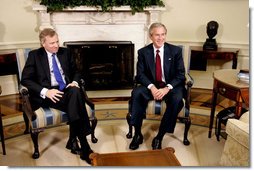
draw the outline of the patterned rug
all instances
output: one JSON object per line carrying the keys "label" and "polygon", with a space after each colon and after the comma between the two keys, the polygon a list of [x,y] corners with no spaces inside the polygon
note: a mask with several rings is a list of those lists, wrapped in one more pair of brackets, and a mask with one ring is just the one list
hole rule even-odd
{"label": "patterned rug", "polygon": [[[6,139],[21,135],[22,135],[25,129],[25,125],[23,120],[21,102],[20,98],[17,96],[6,96],[1,98],[1,105],[3,117],[4,127],[4,133]],[[125,120],[128,110],[128,103],[129,97],[114,97],[110,98],[93,98],[92,100],[95,104],[95,111],[98,122],[102,121],[113,120]],[[200,93],[193,94],[192,99],[192,103],[190,112],[191,120],[192,124],[201,126],[208,127],[210,118],[209,119],[210,113],[210,107],[209,105],[211,98],[210,96],[204,96],[204,93],[202,93],[202,99],[200,99]],[[147,116],[147,119],[151,119],[156,120],[160,119],[160,116],[155,117],[151,117]],[[217,106],[216,110],[221,110],[221,108]]]}
{"label": "patterned rug", "polygon": [[[95,113],[99,123],[100,121],[115,120],[125,120],[128,111],[127,108],[127,104],[119,103],[121,104],[107,105],[109,104],[102,105],[104,104],[98,105],[97,104],[98,108]],[[24,134],[25,126],[22,116],[18,115],[16,119],[18,119],[16,123],[14,122],[15,118],[12,118],[13,123],[8,125],[4,126],[4,130],[5,138],[6,139],[22,135]],[[209,123],[209,115],[206,115],[191,113],[191,116],[192,124],[195,125],[203,126],[208,127]],[[160,116],[149,115],[148,114],[147,119],[154,120],[159,120]],[[206,111],[209,112],[209,111],[210,110]],[[200,108],[199,111],[201,110]]]}

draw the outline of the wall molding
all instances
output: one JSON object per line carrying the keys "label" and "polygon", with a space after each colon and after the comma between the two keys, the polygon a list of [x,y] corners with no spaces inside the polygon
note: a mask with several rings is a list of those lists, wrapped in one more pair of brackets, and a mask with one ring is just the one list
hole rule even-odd
{"label": "wall molding", "polygon": [[16,50],[14,49],[30,48],[33,48],[40,47],[40,43],[37,41],[24,41],[20,42],[0,42],[0,51],[3,51],[12,49]]}
{"label": "wall molding", "polygon": [[[19,73],[21,76],[21,72],[24,66],[27,55],[29,50],[34,49],[40,47],[40,43],[37,41],[25,41],[23,42],[4,42],[6,43],[1,42],[0,45],[0,54],[12,53],[16,53],[17,57],[18,65],[20,73]],[[221,43],[217,45],[220,47],[234,48],[238,48],[240,49],[238,57],[238,69],[244,68],[245,69],[250,66],[249,65],[250,58],[249,49],[249,44],[231,43]],[[168,41],[168,43],[171,43],[176,45],[180,45],[183,47],[184,59],[186,66],[186,68],[188,68],[189,58],[189,47],[192,46],[203,46],[203,42],[180,41]],[[212,85],[212,76],[207,82],[207,75],[203,76],[201,75],[205,73],[200,72],[200,76],[199,73],[193,73],[198,75],[195,76],[194,74],[194,76],[196,80],[193,87],[196,88],[200,88],[211,89]],[[11,76],[7,78],[5,77],[0,77],[0,82],[2,83],[3,82],[7,84],[2,87],[4,88],[8,88],[8,90],[5,90],[6,93],[1,95],[16,94],[18,90],[12,85],[16,85],[16,80],[15,82],[14,77]],[[137,53],[137,49],[136,48],[135,53],[136,54]]]}
{"label": "wall molding", "polygon": [[[32,48],[41,46],[39,45],[41,44],[37,41],[23,41],[21,42],[0,42],[0,49],[1,51],[13,49],[28,48]],[[249,44],[239,43],[218,43],[218,46],[221,47],[236,48],[240,48],[238,49],[242,50],[242,55],[247,56],[249,56]],[[183,45],[185,48],[191,46],[203,46],[203,43],[205,42],[200,42],[182,41],[170,41],[170,40],[166,42],[168,42],[174,44],[176,44]]]}
{"label": "wall molding", "polygon": [[[25,41],[23,42],[5,42],[7,43],[1,42],[0,45],[0,54],[3,53],[11,53],[16,52],[20,53],[26,49],[32,49],[40,47],[40,43],[37,41]],[[244,58],[246,58],[243,60],[249,60],[250,56],[249,51],[250,51],[249,46],[249,44],[237,43],[219,43],[218,46],[220,47],[235,48],[239,48],[240,50],[238,56],[239,59]],[[170,43],[183,46],[184,54],[184,60],[187,62],[189,59],[189,50],[190,46],[203,46],[203,43],[205,42],[178,41],[168,41],[166,42]],[[135,54],[138,52],[134,52]],[[20,55],[18,56],[22,56],[24,55]]]}

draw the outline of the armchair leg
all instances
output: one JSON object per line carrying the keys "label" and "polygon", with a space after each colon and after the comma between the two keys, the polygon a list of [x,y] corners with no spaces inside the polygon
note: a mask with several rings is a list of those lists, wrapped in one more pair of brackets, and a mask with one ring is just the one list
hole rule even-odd
{"label": "armchair leg", "polygon": [[39,132],[34,132],[34,134],[31,130],[31,134],[30,132],[31,136],[34,146],[34,152],[32,156],[33,159],[38,159],[40,156],[38,144],[38,138]]}
{"label": "armchair leg", "polygon": [[91,134],[91,139],[93,143],[97,143],[98,140],[95,136],[95,128],[97,125],[97,118],[95,118],[91,120],[92,133]]}
{"label": "armchair leg", "polygon": [[184,137],[183,144],[187,146],[188,145],[190,145],[190,141],[188,139],[188,132],[191,125],[191,120],[189,116],[186,120],[185,118],[185,124]]}
{"label": "armchair leg", "polygon": [[25,129],[24,134],[28,134],[29,132],[29,120],[25,112],[23,112],[23,117],[25,124]]}
{"label": "armchair leg", "polygon": [[130,124],[130,116],[131,118],[130,113],[127,113],[126,119],[129,127],[129,131],[126,135],[126,136],[128,139],[132,138],[132,126]]}

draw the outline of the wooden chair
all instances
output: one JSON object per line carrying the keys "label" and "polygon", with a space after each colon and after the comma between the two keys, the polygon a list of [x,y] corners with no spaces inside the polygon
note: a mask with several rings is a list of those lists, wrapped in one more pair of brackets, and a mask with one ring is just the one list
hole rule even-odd
{"label": "wooden chair", "polygon": [[[180,107],[178,116],[177,118],[180,122],[185,123],[184,135],[183,142],[184,145],[189,145],[190,143],[188,139],[188,132],[191,125],[190,110],[190,100],[191,88],[194,82],[192,78],[189,74],[186,74],[186,94],[182,101],[182,103]],[[145,113],[144,118],[148,118],[156,120],[162,119],[161,118],[164,113],[166,108],[166,104],[165,101],[162,101],[150,100],[148,103],[146,110],[146,115]],[[131,113],[129,112],[128,112],[126,117],[128,125],[129,125],[129,130],[126,136],[128,139],[132,138],[132,129],[133,129],[131,125],[130,124]],[[134,81],[134,87],[138,85],[137,81]],[[129,110],[130,108],[131,102],[131,98],[129,101]]]}
{"label": "wooden chair", "polygon": [[[34,159],[39,158],[35,153],[39,154],[38,136],[40,132],[44,131],[45,128],[62,125],[63,123],[67,123],[68,119],[67,118],[67,113],[64,112],[53,108],[40,108],[35,111],[33,111],[31,107],[31,103],[29,100],[29,92],[27,88],[21,85],[20,92],[22,98],[23,114],[26,126],[26,128],[24,132],[26,134],[30,132],[31,136],[34,146],[34,153],[32,156]],[[89,119],[91,123],[92,130],[91,137],[93,143],[97,143],[97,139],[94,134],[95,128],[97,124],[97,119],[95,115],[95,107],[93,102],[91,102],[86,93],[84,86],[84,81],[82,78],[80,82],[81,87],[83,90],[86,104],[86,108],[88,113]]]}

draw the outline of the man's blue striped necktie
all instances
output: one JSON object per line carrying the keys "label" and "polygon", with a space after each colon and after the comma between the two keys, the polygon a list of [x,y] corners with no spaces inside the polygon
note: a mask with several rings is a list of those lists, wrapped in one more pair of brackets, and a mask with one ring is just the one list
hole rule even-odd
{"label": "man's blue striped necktie", "polygon": [[56,54],[54,53],[53,52],[52,57],[53,70],[57,83],[58,81],[59,86],[59,90],[63,91],[62,90],[66,87],[66,85],[63,80],[62,76],[59,69],[55,58],[56,58]]}

